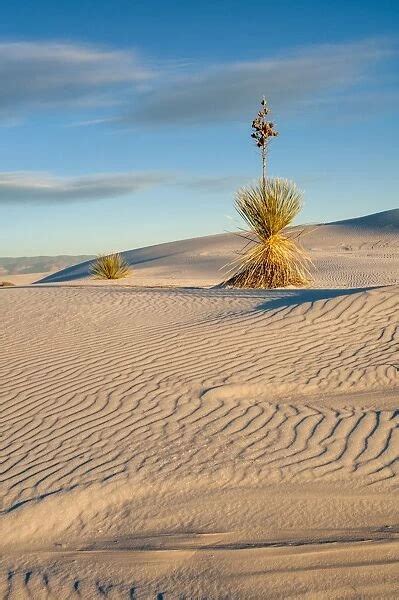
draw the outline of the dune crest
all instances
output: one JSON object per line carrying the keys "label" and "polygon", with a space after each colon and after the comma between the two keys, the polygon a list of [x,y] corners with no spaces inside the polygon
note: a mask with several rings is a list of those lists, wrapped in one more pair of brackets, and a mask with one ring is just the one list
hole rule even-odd
{"label": "dune crest", "polygon": [[[304,230],[300,237],[301,243],[309,253],[314,264],[313,272],[315,279],[313,287],[334,288],[364,287],[399,283],[399,276],[397,266],[399,259],[399,208],[373,215],[334,223],[304,226],[293,230],[299,232]],[[228,266],[242,250],[246,242],[236,234],[228,233],[167,243],[128,251],[120,253],[133,269],[132,276],[118,283],[124,285],[129,284],[147,286],[213,286],[224,280],[227,274]],[[105,285],[90,279],[90,260],[41,278],[35,283],[52,283]]]}

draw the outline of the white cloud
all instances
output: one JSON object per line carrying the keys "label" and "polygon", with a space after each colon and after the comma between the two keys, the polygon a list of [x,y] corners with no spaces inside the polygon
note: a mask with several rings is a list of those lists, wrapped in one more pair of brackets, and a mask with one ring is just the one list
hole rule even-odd
{"label": "white cloud", "polygon": [[105,50],[92,46],[67,43],[33,42],[2,42],[0,46],[0,112],[6,115],[21,111],[46,107],[97,104],[116,100],[115,89],[121,86],[126,87],[139,86],[152,77],[152,71],[141,64],[135,53],[125,51]]}

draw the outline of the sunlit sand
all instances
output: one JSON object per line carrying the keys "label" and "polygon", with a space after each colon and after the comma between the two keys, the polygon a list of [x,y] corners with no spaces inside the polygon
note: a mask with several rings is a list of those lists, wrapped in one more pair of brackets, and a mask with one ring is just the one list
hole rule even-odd
{"label": "sunlit sand", "polygon": [[229,233],[128,251],[123,255],[132,267],[132,276],[114,283],[92,280],[88,262],[36,280],[39,284],[0,289],[2,343],[0,347],[1,438],[0,596],[6,598],[265,598],[393,598],[399,596],[399,456],[398,369],[399,211],[390,211],[351,221],[306,227],[301,239],[313,260],[315,282],[310,289],[237,290],[214,287],[224,278],[221,268],[233,259],[243,240]]}

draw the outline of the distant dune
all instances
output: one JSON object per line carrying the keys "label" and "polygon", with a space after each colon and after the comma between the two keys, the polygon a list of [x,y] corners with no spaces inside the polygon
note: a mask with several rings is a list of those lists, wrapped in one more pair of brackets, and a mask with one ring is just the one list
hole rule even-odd
{"label": "distant dune", "polygon": [[56,256],[40,256],[18,257],[0,257],[0,277],[7,275],[23,275],[41,273],[47,273],[61,270],[74,264],[94,258],[94,255],[58,255]]}
{"label": "distant dune", "polygon": [[[315,287],[358,287],[399,283],[399,273],[397,267],[399,252],[399,208],[359,218],[327,224],[309,225],[292,229],[294,234],[304,229],[299,239],[310,254],[314,264]],[[130,284],[147,286],[212,286],[221,282],[227,273],[227,266],[236,258],[246,242],[235,233],[215,235],[167,243],[123,252],[124,257],[134,271],[132,277],[118,281],[122,285]],[[39,279],[38,283],[84,283],[99,284],[89,277],[90,260]]]}

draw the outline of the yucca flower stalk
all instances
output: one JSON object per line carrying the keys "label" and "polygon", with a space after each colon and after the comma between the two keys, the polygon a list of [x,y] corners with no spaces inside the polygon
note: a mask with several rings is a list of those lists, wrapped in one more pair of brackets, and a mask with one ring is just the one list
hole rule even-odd
{"label": "yucca flower stalk", "polygon": [[264,95],[261,101],[261,107],[252,123],[252,131],[251,136],[255,141],[257,146],[260,150],[262,166],[262,180],[264,184],[266,181],[266,168],[267,154],[270,138],[278,136],[278,132],[274,128],[274,123],[266,119],[266,118],[270,111]]}
{"label": "yucca flower stalk", "polygon": [[112,254],[98,256],[91,265],[90,271],[93,277],[97,279],[110,279],[108,280],[120,279],[128,276],[130,271],[129,266],[119,253],[110,253]]}

